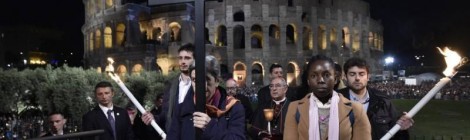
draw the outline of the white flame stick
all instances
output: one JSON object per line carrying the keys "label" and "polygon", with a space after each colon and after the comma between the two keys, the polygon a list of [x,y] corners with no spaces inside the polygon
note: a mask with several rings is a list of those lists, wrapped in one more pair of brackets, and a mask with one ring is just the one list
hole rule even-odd
{"label": "white flame stick", "polygon": [[[105,70],[108,74],[119,86],[124,92],[131,101],[137,108],[141,113],[145,113],[146,111],[143,107],[137,100],[125,85],[120,79],[119,76],[114,73],[114,68],[112,64],[114,63],[113,59],[111,58],[109,58],[107,59],[109,64],[106,66]],[[156,120],[152,120],[151,123],[152,126],[163,139],[166,139],[166,135],[163,130],[159,127],[155,121]]]}
{"label": "white flame stick", "polygon": [[[438,49],[442,55],[444,55],[445,60],[447,67],[444,71],[443,73],[446,77],[441,78],[439,82],[417,103],[406,115],[406,116],[411,118],[427,104],[435,95],[435,94],[447,84],[450,82],[452,77],[458,72],[457,69],[461,66],[467,62],[467,58],[463,58],[456,52],[451,50],[446,47],[445,46],[444,50]],[[394,127],[386,133],[380,140],[388,140],[390,139],[400,130],[401,126],[397,124]]]}

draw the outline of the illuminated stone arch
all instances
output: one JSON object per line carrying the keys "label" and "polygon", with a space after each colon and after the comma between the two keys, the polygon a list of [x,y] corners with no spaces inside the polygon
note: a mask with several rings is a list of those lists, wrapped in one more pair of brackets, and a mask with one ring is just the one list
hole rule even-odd
{"label": "illuminated stone arch", "polygon": [[171,22],[169,25],[170,29],[170,41],[174,42],[177,41],[181,41],[181,25],[179,23],[175,22]]}
{"label": "illuminated stone arch", "polygon": [[336,49],[338,48],[337,39],[337,30],[334,28],[332,28],[330,32],[330,47]]}
{"label": "illuminated stone arch", "polygon": [[349,27],[343,27],[342,34],[342,36],[343,42],[341,47],[349,48],[351,46],[347,46],[350,44],[350,32],[348,28]]}
{"label": "illuminated stone arch", "polygon": [[236,25],[233,29],[233,41],[234,41],[233,43],[234,49],[244,49],[245,47],[245,34],[244,27],[240,25]]}
{"label": "illuminated stone arch", "polygon": [[116,73],[120,76],[125,76],[126,72],[127,74],[127,70],[126,66],[122,65],[119,65],[116,70]]}
{"label": "illuminated stone arch", "polygon": [[173,71],[179,70],[179,68],[178,64],[174,64],[169,66],[169,71],[171,72],[175,72]]}
{"label": "illuminated stone arch", "polygon": [[94,49],[94,42],[95,44],[94,39],[94,35],[92,31],[89,35],[89,43],[88,41],[89,47],[89,51],[93,51]]}
{"label": "illuminated stone arch", "polygon": [[96,70],[98,73],[101,73],[102,71],[101,67],[97,67]]}
{"label": "illuminated stone arch", "polygon": [[140,64],[135,64],[132,69],[132,74],[140,74],[143,70],[143,66]]}
{"label": "illuminated stone arch", "polygon": [[227,29],[224,25],[220,25],[217,29],[217,34],[215,39],[216,41],[216,46],[226,46],[227,44]]}
{"label": "illuminated stone arch", "polygon": [[237,82],[240,86],[245,85],[246,77],[246,65],[244,63],[240,62],[236,62],[233,67],[234,71],[233,72],[233,77]]}
{"label": "illuminated stone arch", "polygon": [[105,0],[105,3],[106,9],[111,8],[114,4],[114,0]]}
{"label": "illuminated stone arch", "polygon": [[295,44],[297,40],[296,28],[294,24],[288,24],[286,27],[286,44]]}
{"label": "illuminated stone arch", "polygon": [[312,50],[313,48],[313,39],[312,35],[313,36],[311,28],[307,26],[304,26],[303,29],[303,35],[302,39],[303,43],[302,42],[303,48],[302,46],[303,50]]}
{"label": "illuminated stone arch", "polygon": [[280,30],[279,26],[275,25],[276,24],[271,24],[269,27],[269,42],[270,46],[280,46]]}
{"label": "illuminated stone arch", "polygon": [[326,50],[327,48],[327,42],[326,27],[325,25],[321,25],[319,26],[318,27],[318,47],[322,50]]}
{"label": "illuminated stone arch", "polygon": [[101,48],[101,32],[99,29],[95,31],[95,41],[94,39],[95,43],[94,48],[97,49]]}
{"label": "illuminated stone arch", "polygon": [[368,44],[370,48],[374,48],[375,49],[373,42],[374,44],[374,34],[371,32],[369,32],[368,37]]}
{"label": "illuminated stone arch", "polygon": [[254,48],[262,48],[263,46],[263,34],[262,27],[260,25],[256,24],[251,27],[251,47]]}
{"label": "illuminated stone arch", "polygon": [[352,47],[352,51],[355,52],[359,51],[361,49],[360,46],[360,42],[361,44],[360,40],[361,36],[360,38],[360,34],[358,30],[354,30],[353,33],[353,38]]}
{"label": "illuminated stone arch", "polygon": [[375,32],[373,37],[374,43],[373,42],[374,46],[373,44],[374,48],[380,49],[378,43],[378,34],[376,33]]}
{"label": "illuminated stone arch", "polygon": [[106,26],[104,31],[105,47],[106,48],[112,48],[112,29],[108,26]]}
{"label": "illuminated stone arch", "polygon": [[252,77],[252,83],[253,81],[252,85],[256,85],[260,86],[265,84],[263,82],[264,74],[264,70],[263,66],[261,62],[254,62],[252,65],[251,75]]}
{"label": "illuminated stone arch", "polygon": [[116,42],[118,46],[124,46],[125,34],[125,28],[126,28],[125,24],[121,23],[119,23],[116,28]]}
{"label": "illuminated stone arch", "polygon": [[288,66],[287,67],[287,71],[286,75],[287,79],[286,79],[289,86],[299,86],[300,84],[300,79],[298,78],[300,74],[300,70],[298,64],[295,62],[289,62]]}

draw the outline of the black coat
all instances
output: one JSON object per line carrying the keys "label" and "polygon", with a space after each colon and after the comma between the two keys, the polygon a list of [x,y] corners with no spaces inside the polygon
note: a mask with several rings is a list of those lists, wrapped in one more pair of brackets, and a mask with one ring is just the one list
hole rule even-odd
{"label": "black coat", "polygon": [[[266,131],[268,123],[265,118],[264,115],[264,109],[273,109],[274,101],[270,100],[269,101],[262,105],[258,107],[256,111],[254,112],[253,117],[251,121],[252,126],[249,128],[248,132],[252,139],[257,140],[262,138],[258,137],[258,133],[262,131]],[[282,134],[284,131],[284,129],[285,117],[288,110],[289,105],[291,101],[288,99],[286,99],[283,104],[282,109],[281,107],[281,112],[278,117],[277,120],[273,120],[271,123],[271,127],[275,126],[273,125],[278,125],[280,134],[275,132],[275,130],[272,130],[272,134],[276,135],[282,139]]]}
{"label": "black coat", "polygon": [[248,97],[242,94],[239,94],[235,95],[235,98],[239,100],[243,106],[245,110],[245,118],[247,121],[252,118],[251,117],[253,112],[253,111],[251,103]]}
{"label": "black coat", "polygon": [[[388,96],[375,89],[367,88],[369,95],[369,105],[367,111],[367,115],[369,119],[371,126],[372,140],[378,140],[382,137],[394,126],[401,115],[397,111]],[[409,135],[408,131],[404,130],[399,132],[391,139],[396,140],[409,140]],[[349,88],[345,88],[338,91],[345,97],[350,99]]]}
{"label": "black coat", "polygon": [[[99,139],[102,140],[114,140],[111,125],[110,125],[106,116],[99,106],[96,106],[96,107],[84,115],[82,119],[82,127],[83,131],[88,131],[93,130],[104,129],[105,133],[101,135],[100,135]],[[114,106],[113,111],[115,118],[116,135],[117,139],[115,140],[132,140],[134,139],[134,135],[131,124],[129,116],[126,110],[123,109],[116,106]],[[85,138],[88,139],[94,139],[92,138]]]}

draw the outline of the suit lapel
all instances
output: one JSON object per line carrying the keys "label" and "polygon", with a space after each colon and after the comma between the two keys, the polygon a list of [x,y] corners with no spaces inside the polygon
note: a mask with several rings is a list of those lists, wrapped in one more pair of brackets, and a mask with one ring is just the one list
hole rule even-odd
{"label": "suit lapel", "polygon": [[97,119],[98,123],[103,125],[107,131],[104,132],[109,132],[112,137],[113,133],[112,135],[112,129],[110,123],[109,123],[107,118],[106,116],[99,106],[96,106],[98,107],[94,107],[96,108],[94,109],[97,115]]}

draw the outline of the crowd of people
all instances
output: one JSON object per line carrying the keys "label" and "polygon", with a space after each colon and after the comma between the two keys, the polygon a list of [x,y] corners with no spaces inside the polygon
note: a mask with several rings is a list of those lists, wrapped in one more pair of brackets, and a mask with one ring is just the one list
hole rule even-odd
{"label": "crowd of people", "polygon": [[[435,85],[439,81],[424,81],[417,85],[406,85],[404,81],[391,81],[381,82],[369,83],[370,87],[377,89],[386,94],[391,98],[396,99],[420,99],[430,91]],[[470,82],[468,79],[460,78],[453,78],[451,82],[445,86],[435,95],[434,99],[443,100],[456,100],[454,101],[463,100],[470,100],[469,90],[470,92]]]}
{"label": "crowd of people", "polygon": [[[413,126],[414,120],[406,116],[406,112],[397,112],[393,104],[387,96],[398,98],[418,98],[428,91],[435,84],[431,82],[424,82],[419,86],[404,86],[403,82],[398,81],[374,83],[369,83],[369,67],[366,61],[360,58],[354,58],[348,59],[342,68],[329,57],[322,55],[312,56],[302,74],[302,85],[298,87],[289,87],[284,77],[284,71],[281,65],[272,64],[269,69],[270,84],[262,87],[239,87],[234,79],[220,79],[218,73],[211,64],[216,64],[206,57],[205,88],[205,94],[196,94],[196,75],[194,61],[194,46],[190,44],[185,44],[178,51],[178,60],[181,73],[176,77],[167,82],[165,91],[155,99],[155,105],[152,110],[144,113],[137,112],[135,106],[131,104],[124,108],[113,105],[114,88],[110,82],[104,81],[97,84],[94,89],[95,101],[99,104],[83,116],[80,131],[88,131],[102,129],[106,132],[97,136],[102,140],[128,140],[161,139],[162,133],[156,132],[150,124],[153,120],[165,131],[167,140],[195,140],[197,133],[203,140],[237,140],[241,139],[266,140],[290,139],[295,140],[379,140],[393,126],[398,123],[401,127],[399,131],[392,139],[409,139],[408,129]],[[67,122],[67,118],[61,112],[53,112],[47,118],[47,124],[51,125],[46,134],[42,132],[41,137],[64,135],[72,131],[64,131],[64,126]],[[468,82],[464,80],[455,80],[452,84],[441,91],[442,96],[437,99],[456,99],[467,98]],[[205,110],[196,109],[198,95],[205,95]],[[83,139],[96,139],[92,137]]]}

